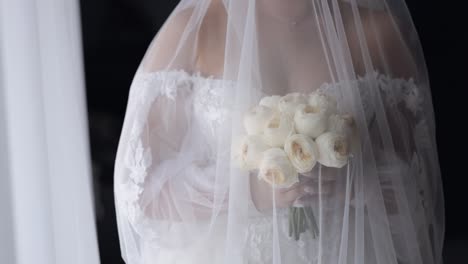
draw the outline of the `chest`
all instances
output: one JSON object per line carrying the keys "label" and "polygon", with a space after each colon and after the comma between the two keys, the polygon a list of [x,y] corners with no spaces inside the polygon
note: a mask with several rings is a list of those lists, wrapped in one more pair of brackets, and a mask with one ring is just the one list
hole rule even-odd
{"label": "chest", "polygon": [[[320,46],[312,40],[306,39],[301,39],[300,35],[297,39],[283,39],[279,36],[271,35],[273,36],[265,36],[265,40],[274,44],[265,45],[266,48],[259,49],[259,62],[261,71],[262,83],[268,92],[281,95],[290,92],[300,92],[307,93],[319,88],[321,84],[332,81],[331,78],[327,60]],[[312,49],[311,47],[318,47]]]}

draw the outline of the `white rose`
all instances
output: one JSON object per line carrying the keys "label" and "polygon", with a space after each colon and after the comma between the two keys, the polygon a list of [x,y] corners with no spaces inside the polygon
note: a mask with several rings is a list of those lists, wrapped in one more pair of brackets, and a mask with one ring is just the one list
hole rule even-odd
{"label": "white rose", "polygon": [[271,118],[274,114],[276,112],[272,109],[268,107],[264,106],[257,106],[253,107],[245,114],[244,119],[244,126],[248,134],[261,134],[266,124]]}
{"label": "white rose", "polygon": [[334,132],[327,132],[317,137],[316,142],[319,153],[319,157],[318,162],[323,165],[328,167],[341,168],[347,164],[349,155],[349,148],[347,140],[345,136],[338,134]]}
{"label": "white rose", "polygon": [[278,107],[279,102],[281,98],[281,96],[275,95],[271,95],[273,96],[268,96],[261,99],[259,103],[259,105],[268,107],[272,109],[277,109]]}
{"label": "white rose", "polygon": [[309,94],[308,103],[312,106],[321,109],[325,109],[328,114],[333,114],[337,112],[337,101],[332,97],[326,94],[321,90],[317,90]]}
{"label": "white rose", "polygon": [[328,124],[328,115],[325,109],[308,105],[303,104],[298,107],[294,116],[295,129],[298,133],[306,135],[313,138],[317,137],[326,131]]}
{"label": "white rose", "polygon": [[307,98],[304,94],[298,93],[289,93],[284,96],[279,100],[278,104],[278,108],[280,112],[288,114],[294,114],[297,107],[301,104],[306,104],[307,102]]}
{"label": "white rose", "polygon": [[287,154],[280,148],[270,148],[264,152],[262,160],[260,164],[258,177],[276,187],[281,188],[285,188],[289,187],[295,183],[299,181],[298,173],[288,158]]}
{"label": "white rose", "polygon": [[352,137],[354,133],[355,129],[355,124],[354,119],[351,115],[345,114],[347,115],[340,115],[334,114],[329,117],[328,131],[343,135],[348,138]]}
{"label": "white rose", "polygon": [[262,137],[257,135],[248,135],[244,137],[239,141],[235,143],[232,147],[233,153],[233,159],[240,169],[249,170],[257,169],[261,161],[263,152],[269,148],[264,142]]}
{"label": "white rose", "polygon": [[267,123],[263,132],[263,137],[268,145],[272,147],[283,147],[285,141],[288,136],[294,133],[294,122],[292,117],[286,114],[276,113]]}
{"label": "white rose", "polygon": [[284,149],[293,165],[299,173],[305,173],[309,172],[313,169],[316,164],[319,154],[316,143],[306,135],[299,134],[295,134],[288,137],[285,142]]}

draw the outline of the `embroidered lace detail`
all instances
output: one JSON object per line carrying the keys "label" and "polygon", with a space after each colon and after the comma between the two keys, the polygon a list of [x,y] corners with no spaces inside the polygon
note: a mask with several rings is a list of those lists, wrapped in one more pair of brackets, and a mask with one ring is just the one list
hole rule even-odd
{"label": "embroidered lace detail", "polygon": [[364,112],[368,120],[371,120],[373,115],[375,114],[374,105],[380,98],[387,106],[395,107],[400,104],[404,105],[406,109],[416,116],[422,111],[424,101],[420,89],[416,84],[413,79],[394,78],[376,71],[359,77],[355,80],[345,82],[331,83],[324,83],[319,89],[323,90],[324,92],[329,93],[338,98],[343,95],[341,93],[344,84],[352,89],[358,89]]}
{"label": "embroidered lace detail", "polygon": [[[157,97],[162,95],[174,101],[179,91],[187,91],[192,93],[194,116],[203,129],[207,128],[211,133],[210,137],[217,134],[217,128],[225,119],[228,114],[228,108],[223,100],[227,87],[232,87],[235,82],[207,77],[203,77],[199,74],[190,74],[184,71],[170,71],[172,72],[138,73],[133,81],[129,98],[132,102],[128,110],[134,118],[131,125],[130,138],[124,160],[128,173],[126,178],[121,180],[118,186],[119,208],[125,211],[131,223],[140,227],[136,229],[144,229],[145,236],[156,237],[160,236],[159,232],[168,232],[163,228],[149,227],[150,223],[142,219],[142,212],[139,202],[147,175],[152,163],[151,151],[144,143],[144,133],[147,119],[152,103]],[[396,79],[376,72],[345,83],[353,89],[358,89],[365,112],[369,119],[375,114],[373,110],[374,99],[377,93],[371,89],[377,87],[384,103],[392,106],[403,105],[416,116],[422,111],[423,100],[419,89],[413,80]],[[248,263],[260,264],[265,263],[272,263],[274,224],[271,216],[257,216],[251,218],[245,235],[247,252],[249,252]],[[280,240],[280,247],[286,247],[288,252],[297,251],[295,263],[316,263],[317,252],[311,252],[317,242],[306,234],[296,241],[288,237],[288,219],[287,214],[278,214],[278,235],[283,237]],[[342,83],[325,83],[319,88],[328,93],[339,93]],[[427,126],[422,119],[416,129],[416,133],[427,135]],[[422,141],[420,145],[431,139],[416,136],[416,140]],[[418,168],[418,157],[415,157],[414,168]]]}
{"label": "embroidered lace detail", "polygon": [[272,263],[273,242],[273,222],[271,217],[264,216],[252,218],[248,226],[246,234],[246,240],[247,252],[249,252],[249,263],[257,263],[261,264],[266,263]]}
{"label": "embroidered lace detail", "polygon": [[134,111],[127,151],[124,162],[126,167],[129,171],[127,179],[123,179],[119,187],[121,189],[120,194],[122,195],[121,204],[122,209],[126,211],[130,221],[134,223],[141,220],[142,215],[140,205],[138,201],[143,191],[143,185],[152,162],[151,150],[144,145],[142,136],[150,109],[153,102],[158,96],[164,96],[172,100],[176,99],[178,89],[191,89],[191,83],[185,78],[179,79],[177,74],[167,75],[159,73],[138,73],[135,77],[130,90],[129,99],[132,103],[128,110],[130,113]]}
{"label": "embroidered lace detail", "polygon": [[225,103],[223,99],[223,91],[220,87],[216,85],[216,82],[212,82],[211,84],[204,85],[195,91],[193,106],[195,112],[200,114],[206,117],[202,120],[198,120],[208,127],[212,134],[215,135],[217,127],[226,119],[227,114],[227,110],[224,105]]}
{"label": "embroidered lace detail", "polygon": [[[248,263],[257,264],[268,264],[273,262],[274,221],[271,215],[262,215],[260,216],[252,217],[249,222],[246,232],[246,244],[248,255]],[[310,233],[303,233],[297,241],[290,237],[289,236],[289,218],[288,216],[289,210],[281,209],[277,211],[277,226],[279,246],[286,252],[296,251],[296,253],[292,255],[288,255],[288,262],[299,264],[304,263],[316,263],[317,259],[317,254],[315,254],[315,250],[317,241],[313,239]]]}
{"label": "embroidered lace detail", "polygon": [[233,82],[216,79],[212,77],[203,77],[199,74],[190,74],[184,71],[171,71],[169,72],[137,73],[132,83],[128,101],[132,102],[128,110],[134,118],[132,122],[127,151],[124,162],[126,167],[129,171],[127,179],[123,179],[120,185],[123,205],[123,209],[127,211],[129,218],[132,222],[139,221],[141,216],[141,210],[138,200],[143,191],[143,185],[152,162],[151,152],[143,142],[143,132],[146,126],[146,121],[152,105],[155,99],[159,96],[163,96],[171,100],[175,100],[179,92],[190,92],[193,100],[194,117],[202,127],[203,131],[206,127],[212,134],[206,136],[210,138],[216,134],[216,128],[226,119],[227,111],[223,97],[224,87],[231,86]]}
{"label": "embroidered lace detail", "polygon": [[128,214],[131,220],[134,221],[139,218],[139,206],[138,201],[140,196],[143,191],[142,185],[144,182],[147,172],[147,170],[151,164],[151,154],[149,149],[145,149],[142,144],[142,141],[136,138],[136,139],[130,141],[128,150],[127,154],[125,158],[125,163],[127,168],[130,172],[128,177],[125,181],[122,187],[126,190],[122,193],[126,195],[127,208]]}

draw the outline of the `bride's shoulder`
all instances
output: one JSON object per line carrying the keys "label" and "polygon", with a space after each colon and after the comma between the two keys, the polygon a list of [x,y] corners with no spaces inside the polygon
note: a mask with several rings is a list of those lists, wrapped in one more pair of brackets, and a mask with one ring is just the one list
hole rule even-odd
{"label": "bride's shoulder", "polygon": [[[227,15],[225,11],[224,4],[220,1],[213,1],[206,10],[200,10],[201,6],[183,6],[177,7],[164,24],[148,49],[143,65],[146,70],[152,72],[169,68],[182,69],[190,72],[195,71],[204,73],[208,75],[216,75],[221,69],[224,59],[224,45],[227,20]],[[196,58],[195,65],[193,59]],[[196,50],[192,49],[196,46]]]}
{"label": "bride's shoulder", "polygon": [[199,5],[195,6],[181,7],[176,8],[166,21],[156,37],[156,41],[162,41],[173,40],[178,37],[185,31],[191,31],[189,33],[199,34],[203,37],[207,37],[214,34],[225,34],[225,29],[227,21],[227,13],[224,4],[220,1],[212,1],[210,5],[207,8],[203,8]]}
{"label": "bride's shoulder", "polygon": [[380,71],[383,72],[390,70],[394,76],[404,77],[413,76],[416,70],[411,52],[407,44],[402,37],[401,21],[389,11],[383,8],[367,7],[360,7],[353,9],[350,4],[342,4],[342,11],[345,21],[347,38],[354,61],[358,70],[365,72],[365,63],[363,55],[364,48],[362,43],[366,44],[372,64]]}
{"label": "bride's shoulder", "polygon": [[394,29],[393,24],[397,21],[395,16],[391,16],[393,14],[383,7],[367,6],[357,5],[354,9],[351,3],[349,3],[342,1],[340,4],[340,12],[345,20],[347,26],[347,30],[356,29],[356,23],[350,23],[353,22],[357,22],[358,19],[362,24],[364,30],[370,30],[371,27],[380,31],[385,34],[389,34]]}

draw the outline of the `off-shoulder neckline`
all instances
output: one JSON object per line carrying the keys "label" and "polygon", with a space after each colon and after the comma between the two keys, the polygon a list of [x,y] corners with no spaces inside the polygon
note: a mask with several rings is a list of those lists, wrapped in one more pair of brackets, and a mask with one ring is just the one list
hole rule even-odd
{"label": "off-shoulder neckline", "polygon": [[146,72],[141,72],[137,73],[140,74],[144,76],[155,76],[163,78],[164,77],[165,78],[169,77],[169,79],[189,79],[201,81],[225,82],[230,82],[234,83],[235,81],[224,79],[223,78],[212,75],[207,75],[200,72],[199,71],[191,72],[181,69],[177,69],[179,70],[165,70]]}
{"label": "off-shoulder neckline", "polygon": [[[204,83],[225,84],[234,84],[237,82],[233,80],[224,79],[220,77],[213,75],[207,75],[202,73],[198,71],[190,72],[186,70],[182,69],[175,69],[173,70],[163,70],[147,72],[137,72],[137,75],[139,75],[156,78],[156,79],[169,80],[178,81],[176,80],[187,81],[196,81]],[[412,82],[415,80],[412,78],[407,79],[405,78],[393,77],[387,74],[382,73],[377,70],[373,70],[373,71],[365,73],[364,75],[357,75],[355,79],[332,81],[326,81],[322,83],[319,87],[320,88],[332,86],[339,86],[344,83],[356,83],[362,82],[368,80],[382,80],[384,81],[393,80],[401,82]]]}

